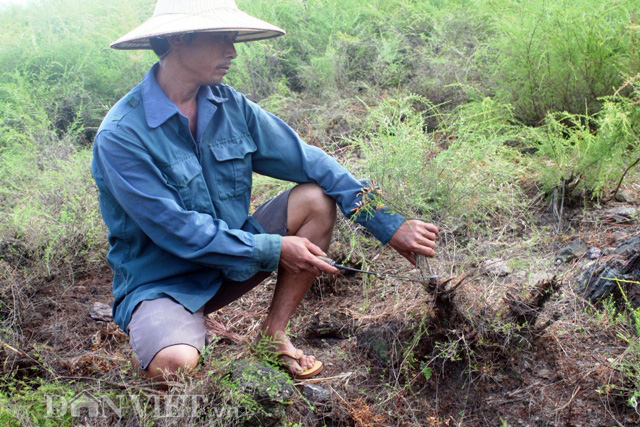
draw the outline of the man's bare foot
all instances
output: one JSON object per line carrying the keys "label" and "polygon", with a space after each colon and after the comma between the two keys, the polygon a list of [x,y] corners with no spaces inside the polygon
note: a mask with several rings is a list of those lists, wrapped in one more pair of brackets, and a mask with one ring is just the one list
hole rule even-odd
{"label": "man's bare foot", "polygon": [[293,377],[297,377],[300,373],[315,367],[314,375],[320,372],[322,364],[316,361],[316,357],[303,354],[301,355],[301,351],[295,348],[287,336],[284,331],[270,331],[268,327],[260,331],[257,341],[268,340],[268,344],[272,352],[277,354],[279,358],[287,368]]}

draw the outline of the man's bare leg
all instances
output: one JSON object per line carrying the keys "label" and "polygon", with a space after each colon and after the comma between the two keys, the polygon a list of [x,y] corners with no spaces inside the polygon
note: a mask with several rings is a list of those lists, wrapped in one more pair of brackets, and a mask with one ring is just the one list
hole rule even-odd
{"label": "man's bare leg", "polygon": [[[144,378],[161,383],[166,383],[166,381],[175,381],[180,379],[180,373],[187,373],[192,370],[197,366],[200,355],[197,349],[193,346],[182,344],[179,344],[166,347],[157,353],[146,370],[140,369],[140,363],[135,354],[132,359],[132,363],[136,369]],[[167,384],[159,384],[157,388],[166,389]]]}
{"label": "man's bare leg", "polygon": [[[289,234],[306,238],[326,252],[330,243],[336,215],[334,201],[322,193],[321,187],[311,184],[297,186],[290,194],[287,214]],[[261,328],[266,335],[274,337],[279,351],[295,352],[295,349],[284,333],[289,319],[309,288],[315,276],[309,273],[293,274],[280,267],[278,274],[278,279],[269,312]],[[165,347],[154,357],[146,370],[139,370],[139,360],[134,356],[133,364],[145,378],[161,382],[179,379],[179,372],[186,373],[196,367],[199,359],[199,352],[194,347],[182,344]],[[303,369],[310,368],[316,359],[311,356],[304,356],[300,361]],[[290,366],[295,371],[301,367],[293,361]]]}
{"label": "man's bare leg", "polygon": [[[306,238],[324,251],[328,249],[331,240],[336,218],[336,206],[334,200],[324,194],[319,186],[312,184],[306,184],[296,187],[290,194],[288,206],[288,235]],[[293,273],[281,267],[278,272],[278,277],[272,301],[266,318],[261,327],[262,334],[273,337],[279,351],[295,352],[295,348],[285,334],[285,330],[290,318],[313,282],[315,275],[307,272]],[[290,364],[291,370],[295,372],[312,367],[315,361],[315,357],[305,355],[300,359],[299,364],[291,360]]]}

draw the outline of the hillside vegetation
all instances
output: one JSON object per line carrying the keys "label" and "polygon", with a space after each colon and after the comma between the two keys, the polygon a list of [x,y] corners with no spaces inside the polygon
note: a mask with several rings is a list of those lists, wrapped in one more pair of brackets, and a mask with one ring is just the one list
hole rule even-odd
{"label": "hillside vegetation", "polygon": [[[452,276],[472,271],[493,251],[482,242],[494,242],[506,251],[522,243],[531,257],[542,257],[534,245],[569,240],[570,233],[585,231],[566,215],[603,207],[626,185],[637,183],[636,166],[640,160],[640,0],[237,0],[240,8],[288,31],[284,38],[238,45],[238,57],[225,81],[289,123],[305,140],[335,155],[359,177],[369,178],[382,189],[375,202],[391,210],[437,223],[443,230],[442,259],[436,267]],[[89,170],[92,139],[108,108],[138,82],[156,59],[151,52],[113,51],[107,45],[152,14],[153,0],[34,0],[26,6],[3,6],[0,11],[0,357],[3,361],[0,385],[0,423],[9,425],[74,425],[72,418],[44,419],[46,392],[75,394],[83,386],[64,377],[88,375],[98,379],[107,371],[129,376],[127,357],[120,355],[128,345],[120,332],[110,331],[114,356],[92,371],[66,368],[53,360],[65,353],[81,354],[69,336],[38,335],[34,326],[48,321],[33,314],[56,305],[56,317],[65,315],[65,306],[54,303],[57,293],[108,296],[106,231],[99,213],[97,195]],[[439,357],[419,353],[419,338],[429,314],[417,306],[396,325],[411,337],[396,340],[404,346],[391,362],[394,377],[358,378],[360,391],[344,394],[346,415],[324,415],[336,425],[423,425],[434,407],[412,392],[445,376],[437,367],[459,356],[469,367],[461,369],[469,382],[492,377],[491,370],[449,337],[435,344]],[[620,350],[608,365],[621,381],[597,385],[609,414],[634,414],[640,397],[640,348],[637,331],[619,316],[640,316],[636,308],[612,303],[604,308],[573,303],[584,328],[602,329],[605,319]],[[342,221],[336,234],[335,255],[361,266],[396,271],[396,260],[347,221]],[[381,285],[367,279],[353,296],[373,320],[394,317],[377,302],[374,290]],[[289,184],[256,176],[256,204]],[[305,422],[307,415],[288,411],[282,423]],[[220,402],[244,400],[221,386]],[[519,425],[502,415],[481,425]],[[525,271],[554,268],[519,259]],[[222,372],[223,355],[213,355],[212,371]],[[507,326],[495,323],[472,326],[494,332]],[[480,319],[481,307],[469,307],[469,319]],[[374,253],[382,253],[383,264],[368,264]],[[492,289],[485,297],[497,301],[504,295]],[[465,415],[452,412],[451,418],[465,426]],[[335,283],[318,282],[319,289],[337,289]],[[441,411],[431,425],[448,422]],[[391,389],[398,402],[380,398]],[[561,271],[571,288],[571,271]],[[73,286],[95,289],[83,294]]]}

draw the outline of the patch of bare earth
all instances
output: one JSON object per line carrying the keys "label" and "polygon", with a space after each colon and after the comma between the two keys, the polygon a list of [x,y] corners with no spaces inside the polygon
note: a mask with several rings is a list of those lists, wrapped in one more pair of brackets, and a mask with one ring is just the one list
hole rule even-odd
{"label": "patch of bare earth", "polygon": [[[463,239],[443,225],[439,255],[431,264],[440,277],[436,286],[420,281],[420,273],[387,247],[365,251],[368,264],[356,264],[347,259],[343,243],[336,245],[328,255],[351,266],[417,278],[413,281],[357,275],[319,277],[289,325],[294,344],[325,362],[325,370],[319,378],[298,382],[299,390],[311,384],[326,392],[325,397],[310,403],[298,398],[286,408],[287,420],[305,425],[412,426],[640,426],[640,417],[618,391],[625,378],[612,365],[626,350],[626,343],[619,336],[621,326],[576,294],[576,277],[587,260],[579,258],[567,263],[556,263],[555,254],[566,243],[578,237],[594,248],[615,247],[640,231],[637,222],[603,221],[606,209],[595,209],[567,216],[564,233],[556,234],[543,224],[503,227],[488,231],[483,239]],[[134,372],[129,361],[131,354],[127,336],[111,322],[93,320],[90,315],[93,302],[111,303],[111,275],[107,268],[90,277],[55,279],[36,288],[22,309],[16,335],[0,349],[3,371],[27,377],[36,376],[83,385],[86,389],[131,388],[155,394]],[[204,378],[213,361],[251,359],[249,348],[268,307],[275,281],[273,277],[244,297],[210,316],[208,325],[214,344],[197,376]]]}

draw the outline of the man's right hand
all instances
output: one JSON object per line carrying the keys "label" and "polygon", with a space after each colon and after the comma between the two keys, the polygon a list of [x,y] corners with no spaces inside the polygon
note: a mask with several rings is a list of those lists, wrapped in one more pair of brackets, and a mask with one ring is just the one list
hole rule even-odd
{"label": "man's right hand", "polygon": [[338,274],[339,270],[318,258],[318,256],[327,257],[327,254],[319,247],[306,238],[295,236],[286,236],[282,238],[282,245],[280,259],[280,265],[286,270],[295,274],[307,273],[317,277],[324,272],[332,274]]}

